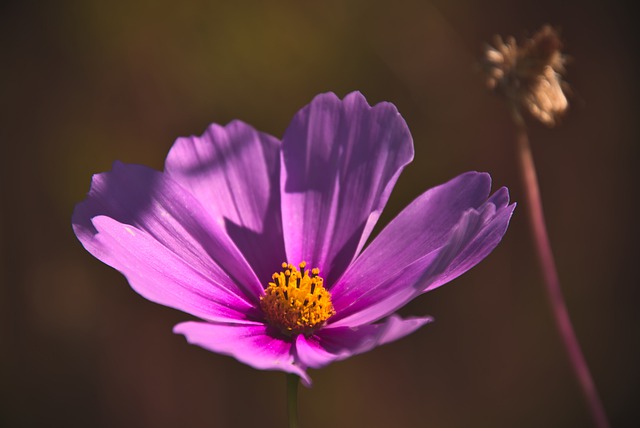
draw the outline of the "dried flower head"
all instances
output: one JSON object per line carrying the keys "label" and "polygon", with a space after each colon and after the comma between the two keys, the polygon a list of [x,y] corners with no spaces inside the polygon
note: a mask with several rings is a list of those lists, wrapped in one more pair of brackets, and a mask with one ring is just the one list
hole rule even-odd
{"label": "dried flower head", "polygon": [[547,24],[539,30],[532,38],[526,40],[522,45],[518,46],[514,37],[508,37],[505,42],[500,36],[496,35],[494,39],[494,46],[487,45],[485,49],[483,63],[486,79],[486,83],[489,88],[505,96],[517,108],[523,107],[532,115],[546,125],[554,127],[559,117],[568,109],[568,102],[563,90],[567,84],[562,81],[562,75],[565,71],[566,58],[561,52],[562,45],[558,32]]}

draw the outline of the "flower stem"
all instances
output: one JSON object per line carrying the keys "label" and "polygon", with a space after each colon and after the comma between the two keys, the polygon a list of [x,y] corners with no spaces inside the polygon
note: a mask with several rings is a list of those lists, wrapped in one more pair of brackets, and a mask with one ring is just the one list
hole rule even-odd
{"label": "flower stem", "polygon": [[299,377],[294,374],[288,373],[286,374],[287,392],[287,408],[289,423],[289,428],[299,428],[297,398],[298,394],[297,393],[299,381]]}
{"label": "flower stem", "polygon": [[524,121],[518,110],[512,109],[512,115],[517,128],[516,137],[518,148],[518,155],[529,215],[531,229],[535,243],[540,266],[543,274],[549,301],[554,317],[556,327],[563,343],[568,357],[591,414],[595,426],[599,428],[609,428],[609,423],[588,367],[575,334],[562,293],[558,275],[546,227],[534,161]]}

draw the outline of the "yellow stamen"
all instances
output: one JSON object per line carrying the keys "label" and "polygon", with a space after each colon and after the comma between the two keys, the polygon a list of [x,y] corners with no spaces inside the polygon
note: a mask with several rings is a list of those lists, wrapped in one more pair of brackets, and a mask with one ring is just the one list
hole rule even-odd
{"label": "yellow stamen", "polygon": [[322,325],[335,313],[331,300],[330,293],[323,287],[323,278],[319,276],[319,269],[315,268],[310,271],[306,267],[306,263],[299,263],[299,270],[291,264],[283,263],[282,267],[283,271],[274,273],[273,280],[265,290],[265,295],[261,297],[260,304],[268,321],[287,335],[303,333],[309,334]]}

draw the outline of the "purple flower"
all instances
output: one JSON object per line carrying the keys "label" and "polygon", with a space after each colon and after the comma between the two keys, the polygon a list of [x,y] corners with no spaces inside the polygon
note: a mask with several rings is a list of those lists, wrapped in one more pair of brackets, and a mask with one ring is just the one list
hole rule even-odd
{"label": "purple flower", "polygon": [[184,334],[189,342],[236,359],[258,369],[278,370],[299,375],[307,386],[311,381],[305,369],[322,367],[408,335],[430,321],[431,317],[401,318],[393,313],[412,299],[461,275],[488,255],[504,235],[515,205],[509,205],[508,189],[502,188],[490,196],[490,175],[470,171],[422,194],[389,223],[368,246],[364,246],[384,207],[401,170],[413,159],[413,143],[407,125],[391,103],[381,103],[371,107],[360,93],[353,92],[340,101],[333,93],[321,94],[296,114],[281,141],[237,120],[225,126],[211,125],[201,137],[178,138],[167,156],[164,173],[143,166],[114,163],[112,171],[94,175],[88,197],[75,208],[72,225],[78,238],[92,255],[123,273],[136,291],[149,300],[189,313],[202,320],[179,323],[173,332]]}

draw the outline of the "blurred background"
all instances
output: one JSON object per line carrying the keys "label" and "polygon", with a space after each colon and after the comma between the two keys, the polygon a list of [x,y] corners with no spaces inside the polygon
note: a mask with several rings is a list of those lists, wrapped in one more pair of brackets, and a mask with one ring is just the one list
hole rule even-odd
{"label": "blurred background", "polygon": [[336,1],[126,1],[62,0],[54,2],[4,1],[0,7],[1,280],[0,295],[0,425],[8,427],[280,427],[286,425],[284,377],[281,373],[257,371],[230,358],[190,346],[170,329],[190,316],[148,302],[131,290],[122,275],[88,255],[72,233],[70,219],[74,204],[84,199],[93,173],[109,170],[114,159],[160,168],[175,137],[202,133],[210,122],[224,123],[237,118],[280,138],[294,113],[320,92],[333,91],[340,96],[360,89],[371,103],[393,101],[408,123],[416,145],[416,158],[399,180],[381,221],[385,224],[419,193],[466,170],[490,171],[496,187],[507,185],[519,206],[504,241],[483,263],[453,283],[420,297],[403,310],[403,315],[433,315],[437,322],[400,341],[311,373],[316,384],[299,392],[303,427],[589,427],[591,421],[555,330],[533,252],[516,161],[513,128],[503,102],[485,89],[477,65],[484,44],[495,34],[527,37],[546,22],[560,28],[570,60],[567,79],[572,86],[571,109],[557,130],[531,123],[530,136],[539,173],[550,236],[572,321],[613,427],[638,427],[639,338],[637,201],[638,89],[637,24],[623,2],[530,0]]}

